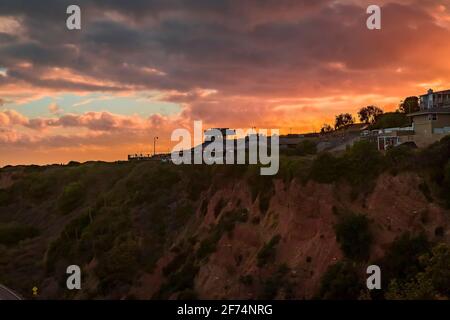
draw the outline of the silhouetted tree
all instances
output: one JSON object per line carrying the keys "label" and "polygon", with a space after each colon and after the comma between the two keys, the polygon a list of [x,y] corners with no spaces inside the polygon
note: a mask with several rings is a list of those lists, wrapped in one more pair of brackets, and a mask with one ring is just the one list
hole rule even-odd
{"label": "silhouetted tree", "polygon": [[354,123],[354,120],[351,114],[347,113],[343,113],[345,114],[340,114],[336,116],[335,123],[335,130],[345,127]]}
{"label": "silhouetted tree", "polygon": [[418,97],[414,96],[410,96],[410,97],[405,98],[405,100],[400,103],[399,107],[399,111],[405,113],[410,113],[415,112],[420,110]]}
{"label": "silhouetted tree", "polygon": [[322,134],[328,133],[333,131],[332,125],[331,127],[329,124],[324,124],[321,129],[320,132]]}
{"label": "silhouetted tree", "polygon": [[371,106],[362,107],[358,113],[358,116],[361,122],[368,124],[372,124],[376,122],[377,117],[383,114],[383,110],[379,108],[376,106],[371,105]]}

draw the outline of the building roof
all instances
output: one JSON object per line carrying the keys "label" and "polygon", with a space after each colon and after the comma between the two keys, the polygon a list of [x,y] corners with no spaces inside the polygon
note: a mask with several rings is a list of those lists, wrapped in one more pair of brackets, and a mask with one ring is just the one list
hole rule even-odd
{"label": "building roof", "polygon": [[417,116],[419,115],[434,114],[432,113],[439,114],[450,114],[450,106],[445,106],[447,107],[439,107],[427,109],[425,109],[415,112],[406,115],[409,117]]}
{"label": "building roof", "polygon": [[432,91],[432,90],[426,93],[427,94],[420,95],[421,97],[424,96],[428,96],[430,94],[441,94],[445,93],[446,94],[450,94],[450,89],[446,89],[448,90],[434,91]]}

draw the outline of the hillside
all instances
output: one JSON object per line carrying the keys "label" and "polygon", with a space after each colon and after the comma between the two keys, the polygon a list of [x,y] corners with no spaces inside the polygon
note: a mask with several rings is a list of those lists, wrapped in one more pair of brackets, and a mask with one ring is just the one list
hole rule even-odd
{"label": "hillside", "polygon": [[[38,299],[173,299],[177,298],[224,299],[305,299],[368,298],[433,299],[448,298],[450,289],[449,207],[450,201],[450,139],[444,139],[426,150],[415,151],[400,147],[381,155],[368,143],[358,143],[339,157],[328,154],[300,157],[282,157],[280,173],[274,177],[261,177],[256,166],[176,166],[160,162],[92,163],[46,166],[6,167],[0,170],[0,282],[28,298],[33,298],[31,288],[39,287]],[[374,263],[381,265],[384,290],[370,293],[365,290],[365,268]],[[79,264],[83,271],[82,291],[65,290],[65,268],[71,264]]]}

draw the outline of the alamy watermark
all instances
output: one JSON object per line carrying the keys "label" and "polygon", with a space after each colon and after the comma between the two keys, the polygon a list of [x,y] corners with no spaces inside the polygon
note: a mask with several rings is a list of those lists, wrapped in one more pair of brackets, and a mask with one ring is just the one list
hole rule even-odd
{"label": "alamy watermark", "polygon": [[[66,26],[68,30],[81,30],[81,8],[77,5],[71,5],[67,7],[66,12],[69,15],[66,20]],[[369,30],[381,30],[381,10],[380,6],[376,5],[369,5],[366,10],[366,13],[370,15],[366,21],[366,25]]]}
{"label": "alamy watermark", "polygon": [[279,167],[279,130],[277,129],[241,129],[235,129],[231,130],[226,128],[218,129],[211,129],[203,131],[202,125],[202,121],[194,121],[193,138],[189,130],[182,128],[177,129],[172,132],[171,141],[178,141],[179,143],[175,145],[171,152],[171,160],[175,165],[186,164],[261,164],[260,171],[261,175],[274,175],[278,173]]}
{"label": "alamy watermark", "polygon": [[366,25],[369,30],[380,30],[381,28],[381,8],[377,5],[371,5],[367,8],[366,13],[370,15],[367,19],[366,24]]}

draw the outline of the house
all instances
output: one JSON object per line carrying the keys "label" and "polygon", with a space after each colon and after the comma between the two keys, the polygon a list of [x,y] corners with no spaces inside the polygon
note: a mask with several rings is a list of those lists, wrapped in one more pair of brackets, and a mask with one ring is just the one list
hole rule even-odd
{"label": "house", "polygon": [[370,133],[375,134],[378,150],[383,151],[388,149],[388,148],[396,146],[406,142],[414,142],[414,131],[412,126],[407,127],[389,128],[384,129],[374,130]]}
{"label": "house", "polygon": [[390,147],[399,145],[408,142],[413,143],[418,147],[425,147],[439,140],[450,133],[450,90],[434,92],[431,88],[427,93],[419,97],[419,109],[421,110],[407,114],[411,121],[411,125],[407,127],[397,128],[388,128],[363,132],[362,137],[376,142],[379,150],[385,150]]}
{"label": "house", "polygon": [[450,90],[435,92],[430,89],[427,94],[420,96],[420,110],[406,115],[412,119],[414,134],[414,141],[418,147],[423,147],[439,140],[450,133]]}
{"label": "house", "polygon": [[419,101],[420,109],[423,110],[433,109],[441,107],[450,106],[450,90],[447,90],[435,92],[431,89],[429,89],[427,93],[427,94],[422,95],[419,97]]}

